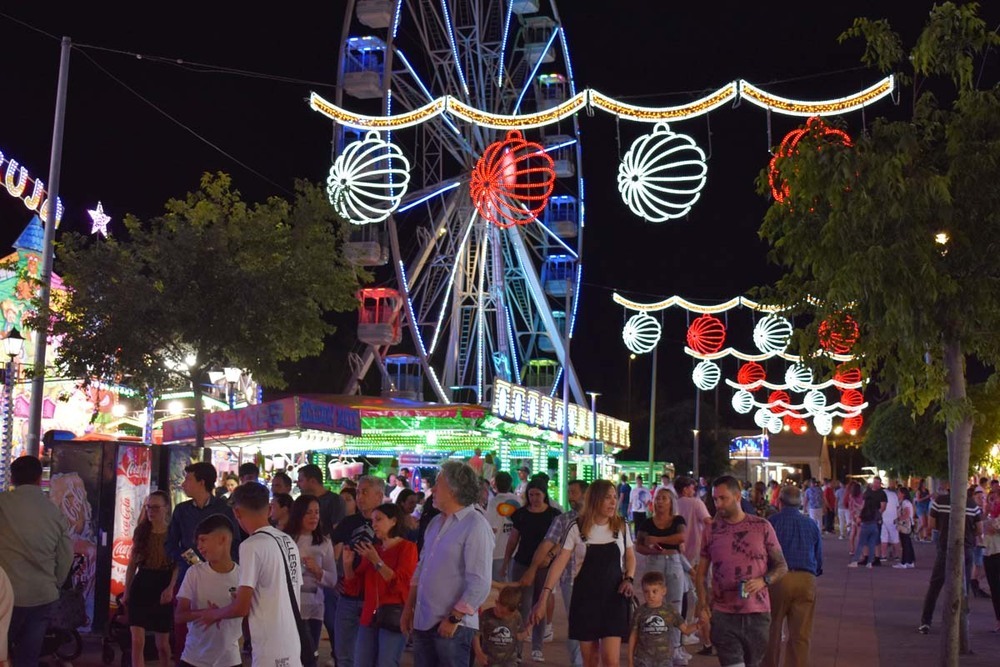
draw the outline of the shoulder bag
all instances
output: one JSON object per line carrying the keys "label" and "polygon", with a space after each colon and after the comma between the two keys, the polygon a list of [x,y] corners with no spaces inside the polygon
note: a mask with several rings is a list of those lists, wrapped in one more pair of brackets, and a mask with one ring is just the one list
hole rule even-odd
{"label": "shoulder bag", "polygon": [[[376,594],[376,606],[373,619],[373,626],[378,629],[399,633],[401,633],[401,620],[403,605],[398,603],[390,603],[383,605],[380,602],[378,588],[378,583],[376,582],[375,590]],[[375,573],[380,578],[382,575],[376,569]]]}
{"label": "shoulder bag", "polygon": [[312,636],[307,624],[301,616],[290,573],[290,569],[288,561],[284,554],[284,549],[281,545],[281,541],[274,535],[267,533],[278,544],[285,570],[287,587],[300,642],[300,659],[302,664],[306,666],[315,664],[318,652],[313,642]]}

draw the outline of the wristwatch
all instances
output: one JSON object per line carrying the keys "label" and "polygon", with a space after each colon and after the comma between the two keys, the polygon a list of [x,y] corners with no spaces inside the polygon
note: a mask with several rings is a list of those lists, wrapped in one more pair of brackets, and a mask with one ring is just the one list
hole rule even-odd
{"label": "wristwatch", "polygon": [[383,561],[379,561],[374,565],[374,569],[377,571],[381,569],[385,564]]}
{"label": "wristwatch", "polygon": [[458,616],[452,613],[447,618],[448,622],[457,625],[463,620],[463,616]]}
{"label": "wristwatch", "polygon": [[771,584],[771,580],[768,574],[765,574],[762,578],[766,586],[770,586]]}

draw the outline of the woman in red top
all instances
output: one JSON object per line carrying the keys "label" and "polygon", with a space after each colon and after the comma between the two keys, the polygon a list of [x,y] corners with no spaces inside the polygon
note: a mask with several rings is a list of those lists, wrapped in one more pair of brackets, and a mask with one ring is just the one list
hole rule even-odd
{"label": "woman in red top", "polygon": [[[378,541],[377,547],[366,541],[359,541],[351,550],[343,549],[344,576],[347,581],[360,580],[364,598],[355,651],[355,664],[359,667],[398,667],[406,642],[399,626],[402,607],[409,595],[410,583],[417,565],[418,555],[416,544],[403,538],[406,529],[403,510],[396,504],[386,503],[372,511],[372,528]],[[359,567],[354,568],[354,553],[361,556]]]}

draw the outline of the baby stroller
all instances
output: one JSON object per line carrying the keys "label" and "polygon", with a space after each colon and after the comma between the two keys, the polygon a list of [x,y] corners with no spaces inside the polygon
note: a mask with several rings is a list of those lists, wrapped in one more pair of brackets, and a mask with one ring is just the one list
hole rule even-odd
{"label": "baby stroller", "polygon": [[[102,641],[102,661],[106,666],[114,662],[116,648],[121,652],[120,667],[131,667],[131,634],[127,610],[122,601],[122,594],[115,597],[117,610],[110,620]],[[150,661],[154,661],[158,659],[155,643],[147,634],[147,641],[145,645],[145,658]]]}
{"label": "baby stroller", "polygon": [[60,596],[44,637],[40,657],[54,656],[63,663],[67,663],[79,657],[82,652],[82,638],[77,629],[87,624],[86,604],[82,583],[74,583],[76,577],[84,565],[84,557],[76,553],[70,572],[60,590]]}

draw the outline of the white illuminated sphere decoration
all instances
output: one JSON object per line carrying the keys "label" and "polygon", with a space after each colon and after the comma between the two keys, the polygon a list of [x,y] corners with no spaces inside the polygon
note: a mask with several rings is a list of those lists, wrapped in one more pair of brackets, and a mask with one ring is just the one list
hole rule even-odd
{"label": "white illuminated sphere decoration", "polygon": [[734,394],[732,400],[733,409],[740,414],[747,414],[753,409],[754,403],[753,395],[749,392],[741,389]]}
{"label": "white illuminated sphere decoration", "polygon": [[711,361],[707,360],[703,360],[696,365],[692,373],[692,379],[695,385],[699,390],[708,391],[714,389],[717,385],[721,378],[721,371],[718,365]]}
{"label": "white illuminated sphere decoration", "polygon": [[330,202],[341,217],[353,224],[360,225],[376,223],[385,220],[396,210],[406,192],[410,178],[410,163],[396,145],[380,139],[377,132],[369,132],[363,140],[349,144],[337,158],[331,168],[327,182],[327,190]]}
{"label": "white illuminated sphere decoration", "polygon": [[769,314],[757,322],[753,334],[753,342],[761,352],[768,353],[783,352],[788,346],[793,330],[791,323],[785,318],[771,314]]}
{"label": "white illuminated sphere decoration", "polygon": [[819,435],[824,436],[828,435],[832,430],[832,418],[829,414],[821,413],[814,416],[814,426]]}
{"label": "white illuminated sphere decoration", "polygon": [[773,434],[778,434],[782,432],[784,424],[782,419],[776,415],[770,415],[767,426],[767,430]]}
{"label": "white illuminated sphere decoration", "polygon": [[808,390],[813,383],[814,376],[812,370],[800,363],[796,363],[788,367],[785,374],[785,381],[791,391],[798,392],[803,392]]}
{"label": "white illuminated sphere decoration", "polygon": [[769,424],[771,415],[770,411],[765,408],[759,408],[754,415],[754,421],[757,426],[761,428],[766,428]]}
{"label": "white illuminated sphere decoration", "polygon": [[644,354],[653,350],[661,338],[661,325],[656,319],[645,313],[638,313],[627,320],[622,333],[623,342],[630,351],[636,354]]}
{"label": "white illuminated sphere decoration", "polygon": [[635,140],[620,164],[618,178],[618,187],[624,201],[634,214],[650,222],[661,222],[685,216],[698,199],[707,179],[707,169],[705,154],[690,136],[672,132],[666,123],[657,123],[652,133],[642,136]]}
{"label": "white illuminated sphere decoration", "polygon": [[814,415],[818,415],[824,412],[827,404],[827,400],[825,395],[821,390],[814,389],[805,394],[803,401],[804,407],[807,412]]}

